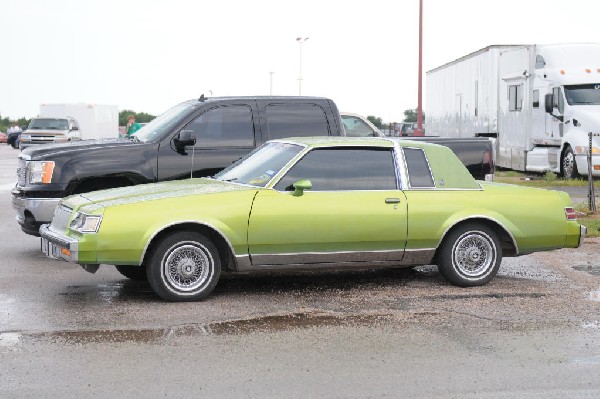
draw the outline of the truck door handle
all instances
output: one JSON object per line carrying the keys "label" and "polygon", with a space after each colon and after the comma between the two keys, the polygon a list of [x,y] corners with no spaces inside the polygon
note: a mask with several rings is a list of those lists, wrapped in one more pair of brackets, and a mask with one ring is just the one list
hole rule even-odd
{"label": "truck door handle", "polygon": [[386,204],[396,204],[401,202],[402,201],[398,198],[386,198],[385,201]]}

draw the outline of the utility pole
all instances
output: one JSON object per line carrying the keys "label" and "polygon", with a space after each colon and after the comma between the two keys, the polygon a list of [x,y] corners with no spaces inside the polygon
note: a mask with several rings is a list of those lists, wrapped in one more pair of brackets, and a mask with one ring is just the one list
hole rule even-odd
{"label": "utility pole", "polygon": [[418,72],[418,95],[417,118],[417,128],[414,132],[414,136],[424,136],[423,125],[422,98],[422,51],[423,39],[422,35],[423,17],[423,0],[419,0],[419,49]]}
{"label": "utility pole", "polygon": [[299,84],[299,95],[302,95],[302,79],[303,81],[302,74],[302,44],[307,41],[310,37],[297,37],[296,41],[299,43],[299,76],[298,80]]}

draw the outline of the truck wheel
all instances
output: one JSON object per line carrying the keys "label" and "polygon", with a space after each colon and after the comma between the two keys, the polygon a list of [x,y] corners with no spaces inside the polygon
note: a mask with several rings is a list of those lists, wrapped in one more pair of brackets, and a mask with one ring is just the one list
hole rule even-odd
{"label": "truck wheel", "polygon": [[117,265],[116,267],[117,271],[125,277],[132,280],[137,281],[147,281],[147,275],[145,267],[141,266]]}
{"label": "truck wheel", "polygon": [[438,250],[437,261],[439,270],[446,280],[455,285],[464,287],[486,285],[496,274],[502,260],[502,252],[500,242],[495,232],[481,223],[465,223],[458,226],[448,233]]}
{"label": "truck wheel", "polygon": [[153,289],[159,296],[168,301],[196,301],[207,297],[215,287],[219,279],[221,271],[221,264],[218,252],[214,244],[202,234],[190,231],[181,231],[168,235],[160,241],[150,255],[147,270],[148,281]]}
{"label": "truck wheel", "polygon": [[578,175],[577,164],[576,164],[574,152],[570,146],[566,146],[563,157],[562,164],[562,170],[564,178],[569,179],[576,178]]}

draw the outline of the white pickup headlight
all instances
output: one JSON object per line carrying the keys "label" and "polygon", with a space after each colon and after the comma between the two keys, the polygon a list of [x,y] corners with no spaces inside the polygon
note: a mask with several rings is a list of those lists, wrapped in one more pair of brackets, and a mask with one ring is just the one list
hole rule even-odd
{"label": "white pickup headlight", "polygon": [[84,213],[77,212],[70,224],[70,229],[77,232],[82,233],[96,233],[100,227],[102,216],[98,215],[88,215]]}
{"label": "white pickup headlight", "polygon": [[28,167],[29,181],[31,183],[42,183],[47,184],[51,182],[54,168],[55,164],[53,161],[29,161],[27,167]]}

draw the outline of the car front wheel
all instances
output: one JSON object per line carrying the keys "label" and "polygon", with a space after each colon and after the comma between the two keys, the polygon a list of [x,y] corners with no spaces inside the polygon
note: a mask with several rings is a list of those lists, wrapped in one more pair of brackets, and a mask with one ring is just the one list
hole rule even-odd
{"label": "car front wheel", "polygon": [[168,301],[196,301],[207,297],[215,287],[219,279],[221,271],[221,264],[218,252],[214,244],[202,234],[190,231],[183,231],[170,234],[160,241],[150,256],[147,266],[147,277],[152,288],[159,296]]}
{"label": "car front wheel", "polygon": [[483,224],[477,223],[466,223],[455,228],[447,235],[442,244],[437,255],[437,261],[440,272],[449,282],[455,285],[464,287],[473,286],[478,286],[486,284],[496,275],[502,260],[502,252],[499,240],[495,232]]}

